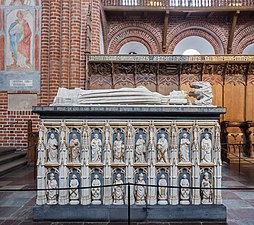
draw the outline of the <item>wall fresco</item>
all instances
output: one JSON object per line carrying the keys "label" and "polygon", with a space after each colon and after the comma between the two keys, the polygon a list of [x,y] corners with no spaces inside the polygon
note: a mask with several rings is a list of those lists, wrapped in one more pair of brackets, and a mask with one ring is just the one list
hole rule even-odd
{"label": "wall fresco", "polygon": [[[0,63],[0,80],[2,80],[2,84],[0,90],[37,90],[40,79],[40,46],[41,32],[40,28],[41,18],[41,9],[39,0],[2,0],[0,3],[0,54],[1,58]],[[13,86],[13,80],[29,80],[32,85],[28,86]]]}

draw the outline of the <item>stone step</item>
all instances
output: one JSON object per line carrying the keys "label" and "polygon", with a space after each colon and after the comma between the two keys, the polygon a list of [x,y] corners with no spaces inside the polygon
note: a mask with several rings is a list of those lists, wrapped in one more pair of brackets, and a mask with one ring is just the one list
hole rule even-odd
{"label": "stone step", "polygon": [[6,154],[13,153],[17,150],[16,149],[15,147],[0,147],[0,155],[5,155]]}
{"label": "stone step", "polygon": [[22,158],[26,156],[26,153],[22,152],[13,152],[15,153],[4,154],[6,155],[1,155],[0,160],[0,165],[5,164],[9,162],[12,162],[18,159]]}
{"label": "stone step", "polygon": [[0,176],[2,176],[9,172],[13,172],[12,171],[20,168],[26,165],[27,164],[27,160],[24,156],[23,158],[18,159],[11,162],[10,162],[0,165]]}

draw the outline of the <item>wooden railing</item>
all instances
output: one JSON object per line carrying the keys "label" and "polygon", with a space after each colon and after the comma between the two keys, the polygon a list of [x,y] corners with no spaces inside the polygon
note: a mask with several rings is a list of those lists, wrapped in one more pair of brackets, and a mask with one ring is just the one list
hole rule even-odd
{"label": "wooden railing", "polygon": [[117,6],[138,7],[165,7],[169,8],[182,7],[237,7],[241,7],[254,6],[254,0],[102,0],[103,5],[106,6]]}

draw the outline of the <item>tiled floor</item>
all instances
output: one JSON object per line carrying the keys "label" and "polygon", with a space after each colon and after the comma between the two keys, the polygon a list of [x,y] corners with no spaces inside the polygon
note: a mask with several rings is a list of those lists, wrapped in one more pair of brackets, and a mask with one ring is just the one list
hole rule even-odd
{"label": "tiled floor", "polygon": [[[23,224],[21,225],[32,224],[32,209],[35,204],[35,192],[14,192],[0,191],[0,224],[10,225]],[[254,225],[254,190],[250,191],[236,190],[222,190],[223,200],[223,204],[225,204],[227,208],[227,221],[229,225]],[[254,165],[252,164],[241,165],[241,173],[238,172],[238,165],[233,165],[223,164],[223,187],[238,187],[242,188],[246,187],[250,187],[254,188]],[[0,178],[0,189],[15,189],[34,188],[35,186],[33,168],[26,167],[4,176]],[[64,224],[61,222],[47,223],[39,222],[33,223],[38,224]],[[66,224],[85,224],[83,223],[63,223]],[[171,223],[169,224],[181,224],[179,223]],[[199,223],[189,223],[192,224],[201,224]],[[168,223],[159,223],[162,225]],[[121,223],[113,223],[117,225]],[[146,223],[138,223],[143,225]],[[90,223],[95,225],[97,223]]]}

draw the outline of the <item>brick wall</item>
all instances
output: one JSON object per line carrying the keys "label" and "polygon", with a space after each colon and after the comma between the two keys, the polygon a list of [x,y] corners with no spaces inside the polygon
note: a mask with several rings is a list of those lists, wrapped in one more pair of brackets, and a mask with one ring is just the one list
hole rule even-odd
{"label": "brick wall", "polygon": [[[8,108],[8,92],[6,91],[0,91],[0,106],[1,104],[0,113],[0,147],[5,147],[14,146],[19,150],[26,150],[27,148],[27,131],[28,127],[27,124],[30,119],[33,121],[33,131],[37,131],[38,127],[39,119],[38,115],[34,114],[30,111],[9,111]],[[18,91],[17,94],[26,94],[31,92],[24,92]]]}
{"label": "brick wall", "polygon": [[[167,36],[166,50],[164,54],[172,54],[177,44],[183,39],[189,36],[198,36],[207,40],[214,48],[216,54],[224,54],[227,48],[229,33],[231,26],[231,20],[229,15],[212,16],[208,19],[206,15],[202,16],[198,16],[194,15],[187,18],[186,19],[184,14],[181,16],[173,16],[169,15],[169,22]],[[107,23],[108,25],[108,52],[112,54],[117,54],[121,46],[128,41],[135,40],[137,41],[143,39],[141,42],[146,45],[151,54],[155,54],[162,53],[162,42],[163,24],[164,22],[163,17],[149,15],[146,17],[129,17],[125,18],[122,16],[110,16],[109,14]],[[237,24],[232,52],[234,54],[241,54],[244,48],[248,46],[249,44],[254,43],[253,34],[253,30],[254,23],[251,15],[247,14],[248,15],[240,15]]]}
{"label": "brick wall", "polygon": [[[46,0],[42,2],[42,40],[41,79],[41,86],[40,105],[48,105],[52,103],[59,87],[73,88],[78,87],[84,88],[85,76],[86,72],[85,67],[85,53],[86,43],[85,39],[86,35],[86,18],[89,4],[91,4],[92,9],[94,8],[96,12],[100,9],[97,1],[82,0],[52,0],[54,1]],[[92,49],[95,53],[99,48],[99,43],[97,44],[93,44]],[[92,26],[98,25],[95,18]],[[97,38],[95,31],[94,33],[95,39]]]}
{"label": "brick wall", "polygon": [[[167,36],[166,51],[162,53],[162,38],[164,18],[162,14],[144,14],[138,17],[132,17],[116,14],[112,14],[105,15],[102,9],[101,0],[41,0],[42,12],[42,20],[38,27],[41,37],[37,35],[35,39],[37,62],[35,59],[35,69],[41,71],[41,84],[39,92],[20,91],[16,93],[38,93],[38,105],[48,105],[52,103],[57,91],[59,87],[73,88],[78,87],[85,88],[87,77],[86,56],[87,48],[93,54],[99,54],[100,50],[100,25],[102,25],[104,36],[105,53],[117,54],[122,46],[129,41],[138,41],[144,44],[147,48],[150,54],[172,54],[175,47],[182,39],[191,35],[196,35],[204,38],[209,41],[215,50],[216,55],[226,51],[231,22],[228,15],[221,14],[207,18],[207,15],[192,15],[187,18],[183,15],[170,14]],[[35,132],[38,124],[38,116],[31,113],[31,111],[8,111],[8,91],[1,91],[0,94],[0,146],[16,146],[19,148],[25,148],[27,141],[27,120],[32,118]],[[243,49],[248,45],[254,43],[253,35],[254,25],[252,14],[244,13],[239,15],[239,19],[237,24],[233,46],[232,53],[242,53]],[[88,47],[87,36],[89,35],[87,31],[88,12],[89,8],[91,11],[91,46]],[[3,57],[0,61],[0,70],[4,69]],[[4,42],[3,37],[0,37],[0,43]],[[3,54],[3,48],[0,48],[0,54]],[[0,17],[4,16],[1,10],[0,12]],[[0,27],[2,27],[2,20],[0,20]],[[38,49],[41,45],[41,51]]]}

